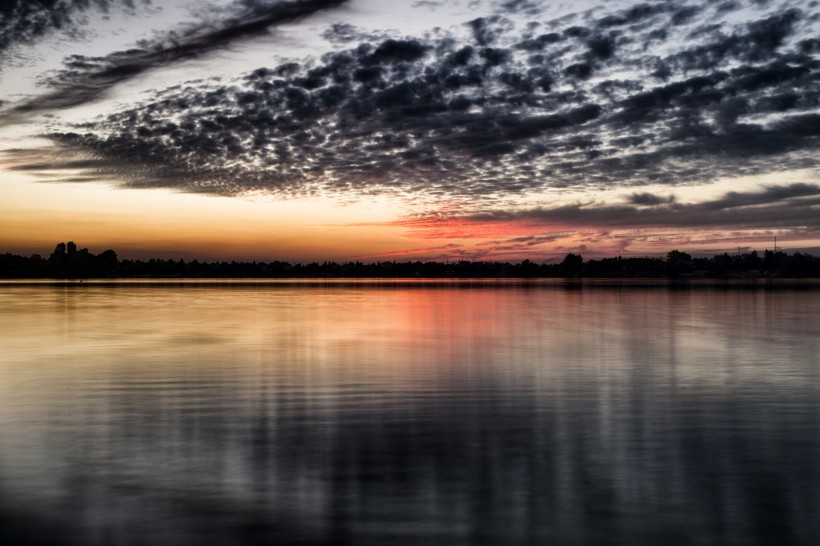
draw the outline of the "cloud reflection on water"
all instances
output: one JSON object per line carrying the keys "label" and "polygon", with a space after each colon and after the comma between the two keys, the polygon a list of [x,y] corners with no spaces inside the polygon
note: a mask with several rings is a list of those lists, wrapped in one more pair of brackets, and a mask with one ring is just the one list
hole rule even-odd
{"label": "cloud reflection on water", "polygon": [[11,334],[0,349],[0,530],[0,538],[25,542],[186,544],[278,541],[299,544],[416,544],[430,541],[450,544],[623,543],[809,544],[820,536],[820,474],[814,465],[819,454],[818,330],[808,319],[820,310],[820,296],[804,292],[512,289],[222,288],[90,287],[4,287],[0,293],[0,327]]}

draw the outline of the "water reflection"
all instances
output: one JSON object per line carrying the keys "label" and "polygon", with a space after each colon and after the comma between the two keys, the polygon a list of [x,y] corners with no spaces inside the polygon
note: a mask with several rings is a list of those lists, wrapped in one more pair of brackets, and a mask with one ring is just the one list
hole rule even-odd
{"label": "water reflection", "polygon": [[0,375],[0,542],[12,544],[291,544],[815,544],[820,539],[819,326],[820,292],[514,289],[317,287],[188,287],[17,286],[0,288]]}

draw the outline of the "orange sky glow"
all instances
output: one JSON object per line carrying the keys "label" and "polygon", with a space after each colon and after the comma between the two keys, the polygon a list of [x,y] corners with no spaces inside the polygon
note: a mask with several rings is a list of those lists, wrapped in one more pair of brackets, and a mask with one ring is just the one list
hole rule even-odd
{"label": "orange sky glow", "polygon": [[773,248],[816,253],[820,248],[820,131],[820,54],[816,10],[812,1],[656,3],[650,8],[636,0],[556,2],[436,2],[390,3],[368,0],[242,2],[182,0],[158,8],[98,9],[103,3],[75,2],[63,15],[31,3],[32,17],[10,21],[0,53],[0,252],[48,255],[57,243],[71,241],[96,253],[113,248],[121,258],[311,262],[469,260],[556,262],[571,252],[587,258],[663,255],[673,249],[704,256]]}

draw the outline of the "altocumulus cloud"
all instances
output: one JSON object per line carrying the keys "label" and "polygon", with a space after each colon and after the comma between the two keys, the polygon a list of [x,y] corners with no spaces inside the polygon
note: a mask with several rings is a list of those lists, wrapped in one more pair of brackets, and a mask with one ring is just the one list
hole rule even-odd
{"label": "altocumulus cloud", "polygon": [[0,4],[0,55],[5,56],[9,50],[17,46],[29,46],[50,32],[63,29],[79,31],[89,12],[96,10],[106,12],[116,9],[121,9],[133,13],[138,9],[151,4],[150,0],[3,0]]}
{"label": "altocumulus cloud", "polygon": [[[150,100],[79,127],[46,135],[60,147],[57,154],[19,167],[34,170],[82,169],[87,177],[122,180],[126,185],[232,195],[258,191],[287,195],[350,192],[361,194],[387,192],[438,199],[512,195],[552,188],[610,188],[656,184],[674,185],[795,169],[816,169],[820,136],[820,11],[815,1],[773,2],[646,2],[613,13],[596,10],[554,20],[539,20],[539,2],[499,2],[497,15],[465,21],[464,31],[384,38],[358,33],[352,25],[335,24],[324,35],[341,48],[310,60],[260,67],[231,81],[207,81],[160,90]],[[151,52],[139,51],[92,59],[72,58],[54,83],[72,89],[131,70],[140,71],[161,61]],[[623,211],[649,219],[671,210],[680,217],[710,212],[690,210],[664,197],[637,193],[631,203],[609,211],[615,224]],[[227,42],[238,30],[194,34],[177,55],[192,55]],[[341,2],[295,2],[310,12]],[[42,107],[34,100],[21,107],[35,110]]]}

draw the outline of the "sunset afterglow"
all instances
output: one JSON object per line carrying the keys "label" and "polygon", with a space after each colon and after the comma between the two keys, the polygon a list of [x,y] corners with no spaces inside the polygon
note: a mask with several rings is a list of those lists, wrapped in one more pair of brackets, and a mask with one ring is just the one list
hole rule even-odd
{"label": "sunset afterglow", "polygon": [[22,4],[0,21],[0,86],[0,245],[6,252],[46,254],[57,241],[73,240],[95,252],[114,247],[122,257],[306,261],[455,260],[532,260],[552,262],[571,252],[590,257],[660,255],[675,247],[700,255],[771,248],[775,237],[786,250],[816,252],[820,247],[820,174],[816,160],[820,138],[820,53],[817,10],[813,2],[519,2],[421,2],[400,6],[373,0],[219,1],[180,0],[176,2],[62,2],[48,14],[37,4]]}

